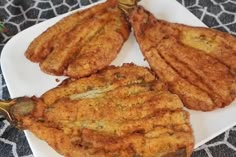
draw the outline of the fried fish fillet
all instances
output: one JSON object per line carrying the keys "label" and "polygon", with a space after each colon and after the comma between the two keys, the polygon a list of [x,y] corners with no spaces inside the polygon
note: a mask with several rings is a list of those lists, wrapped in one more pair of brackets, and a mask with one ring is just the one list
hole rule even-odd
{"label": "fried fish fillet", "polygon": [[109,0],[106,2],[95,6],[82,11],[79,11],[63,19],[51,27],[35,39],[33,41],[29,46],[25,54],[28,59],[34,62],[39,62],[41,70],[47,73],[55,75],[66,75],[70,77],[78,78],[90,75],[98,70],[100,70],[110,64],[116,57],[122,46],[127,39],[130,33],[130,26],[126,19],[126,18],[122,11],[118,8],[116,0]]}
{"label": "fried fish fillet", "polygon": [[186,107],[192,109],[197,110],[208,111],[224,107],[232,102],[236,96],[236,39],[230,35],[213,29],[197,27],[193,27],[181,24],[172,23],[157,19],[149,12],[139,5],[130,15],[130,21],[135,33],[135,37],[138,42],[142,52],[151,67],[156,73],[160,79],[168,84],[170,91],[178,95],[181,99]]}
{"label": "fried fish fillet", "polygon": [[166,157],[189,157],[193,149],[194,142],[193,135],[189,120],[189,114],[183,110],[183,106],[181,101],[178,96],[167,91],[165,84],[156,80],[155,76],[147,68],[135,66],[131,64],[127,64],[120,67],[111,66],[89,77],[75,80],[67,80],[57,87],[48,91],[39,98],[34,98],[35,105],[33,111],[27,114],[25,113],[30,109],[23,109],[19,107],[27,104],[19,105],[13,111],[15,116],[20,125],[26,129],[32,131],[35,135],[44,140],[57,151],[61,154],[68,157]]}

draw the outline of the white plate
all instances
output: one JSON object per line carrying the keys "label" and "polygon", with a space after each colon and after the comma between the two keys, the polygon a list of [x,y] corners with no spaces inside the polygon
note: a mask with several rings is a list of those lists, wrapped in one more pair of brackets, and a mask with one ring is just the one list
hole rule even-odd
{"label": "white plate", "polygon": [[[56,86],[60,82],[56,82],[56,78],[63,81],[64,77],[56,77],[47,75],[40,71],[38,64],[32,63],[24,57],[24,53],[31,41],[37,36],[64,16],[69,15],[67,14],[63,15],[41,23],[23,31],[15,36],[7,43],[3,49],[1,57],[1,66],[10,94],[12,98],[26,95],[30,96],[34,95],[39,96],[46,91]],[[236,101],[228,107],[211,112],[203,113],[205,112],[190,111],[191,117],[191,123],[194,131],[195,141],[195,148],[199,146],[223,132],[236,124],[235,116],[236,112]],[[183,23],[196,26],[205,26],[204,24],[176,1],[172,0],[144,0],[139,4],[141,4],[150,11],[155,14],[156,17],[170,21],[175,22]],[[131,34],[128,41],[126,42],[117,58],[112,64],[119,65],[126,63],[132,62],[138,65],[147,66],[149,65],[145,62],[144,63],[143,57],[134,38],[133,34]],[[57,153],[43,141],[40,140],[28,131],[25,131],[28,141],[35,157],[58,157],[61,156]]]}

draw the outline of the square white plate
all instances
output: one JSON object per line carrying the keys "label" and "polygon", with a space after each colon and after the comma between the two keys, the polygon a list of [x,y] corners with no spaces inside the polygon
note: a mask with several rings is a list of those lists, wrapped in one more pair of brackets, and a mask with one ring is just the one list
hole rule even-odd
{"label": "square white plate", "polygon": [[[7,43],[3,49],[1,57],[1,66],[10,94],[12,98],[22,96],[30,96],[34,95],[39,96],[48,90],[61,83],[56,81],[56,79],[62,80],[66,77],[58,77],[47,75],[40,71],[38,64],[33,63],[25,58],[24,53],[31,41],[49,27],[54,24],[63,17],[71,13],[67,13],[67,14],[48,20],[25,30],[15,36]],[[225,108],[213,111],[214,112],[204,112],[190,111],[191,117],[191,123],[194,131],[195,141],[195,148],[199,146],[223,132],[236,124],[235,113],[236,115],[236,102],[235,102]],[[175,0],[143,0],[140,4],[153,13],[158,18],[173,22],[177,22],[195,26],[205,26],[202,22],[193,15]],[[112,64],[119,65],[132,62],[138,65],[145,66],[149,65],[145,62],[133,35],[132,33],[123,47],[120,53]],[[44,141],[40,140],[28,131],[25,131],[28,141],[35,157],[57,157],[61,156],[50,147]]]}

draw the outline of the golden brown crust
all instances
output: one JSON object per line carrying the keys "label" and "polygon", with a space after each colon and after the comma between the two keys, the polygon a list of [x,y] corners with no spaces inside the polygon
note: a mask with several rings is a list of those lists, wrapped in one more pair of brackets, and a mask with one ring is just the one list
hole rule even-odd
{"label": "golden brown crust", "polygon": [[155,78],[151,73],[150,73],[148,69],[141,67],[135,66],[131,64],[124,64],[122,70],[122,71],[114,66],[110,66],[99,72],[99,74],[96,73],[89,77],[75,80],[74,81],[69,79],[64,81],[62,84],[57,87],[52,91],[50,90],[44,94],[43,93],[42,98],[46,104],[50,104],[54,103],[57,99],[59,99],[68,95],[72,95],[74,93],[84,93],[88,91],[88,90],[95,89],[109,90],[128,84],[137,83],[141,83],[142,81],[146,82],[150,82],[156,79]]}
{"label": "golden brown crust", "polygon": [[[108,22],[104,20],[104,24],[105,24],[101,30],[88,42],[84,44],[84,45],[81,49],[79,54],[76,57],[69,65],[66,71],[66,75],[70,76],[71,77],[79,77],[86,76],[99,70],[100,70],[105,67],[112,62],[119,52],[124,42],[128,38],[129,32],[129,28],[127,24],[126,20],[122,12],[118,9],[114,9],[116,10],[111,10],[108,14],[112,19],[108,21]],[[89,32],[94,26],[94,25],[90,27]]]}
{"label": "golden brown crust", "polygon": [[165,156],[178,156],[189,157],[193,149],[193,135],[189,120],[189,114],[182,109],[183,105],[178,96],[168,92],[166,86],[155,78],[147,68],[136,66],[132,64],[127,64],[120,67],[111,66],[87,78],[82,78],[78,80],[67,80],[57,87],[47,92],[39,99],[34,100],[37,104],[33,113],[25,117],[16,117],[21,121],[23,126],[31,131],[40,138],[46,141],[56,150],[63,155],[70,157],[127,157],[140,156],[144,157]]}
{"label": "golden brown crust", "polygon": [[114,7],[116,4],[116,0],[108,0],[107,2],[103,4],[99,4],[89,9],[82,10],[64,18],[41,34],[41,35],[34,40],[32,42],[25,53],[25,56],[29,59],[34,62],[40,62],[45,59],[46,56],[51,52],[53,48],[61,45],[59,44],[63,44],[57,42],[62,40],[55,40],[55,39],[63,37],[67,32],[67,34],[71,31],[78,25],[95,15],[95,13],[99,15],[100,14],[104,13],[108,7]]}
{"label": "golden brown crust", "polygon": [[25,56],[30,60],[34,62],[39,62],[41,70],[48,74],[57,75],[65,75],[76,78],[87,76],[107,66],[114,60],[123,44],[127,39],[130,32],[130,28],[129,24],[124,16],[122,11],[118,9],[116,0],[109,0],[103,4],[99,4],[91,8],[81,11],[75,13],[66,17],[51,27],[33,41],[25,53]]}
{"label": "golden brown crust", "polygon": [[197,110],[208,111],[228,105],[233,101],[236,96],[236,77],[235,73],[236,59],[236,50],[228,43],[232,43],[236,40],[226,33],[220,32],[206,28],[192,27],[180,24],[176,24],[156,19],[152,14],[140,6],[131,13],[130,18],[131,23],[134,29],[135,35],[141,49],[145,57],[154,71],[155,71],[159,78],[168,84],[170,91],[180,96],[186,107]]}

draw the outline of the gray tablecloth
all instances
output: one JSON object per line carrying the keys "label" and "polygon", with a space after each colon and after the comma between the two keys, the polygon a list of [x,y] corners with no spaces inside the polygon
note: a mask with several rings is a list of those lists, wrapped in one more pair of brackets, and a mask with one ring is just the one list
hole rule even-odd
{"label": "gray tablecloth", "polygon": [[[0,35],[0,53],[5,43],[12,37],[12,36],[26,28],[45,20],[83,6],[88,5],[99,0],[27,0],[0,0],[0,21],[3,21],[6,27],[6,32],[1,34]],[[222,31],[226,31],[234,35],[236,34],[236,0],[177,0],[179,2],[194,14],[208,26]],[[32,153],[23,132],[16,129],[9,124],[4,118],[0,116],[0,157],[33,157]],[[214,139],[196,149],[192,156],[193,157],[236,157],[236,127],[233,127]],[[0,99],[9,99],[9,94],[1,70],[0,72]]]}

